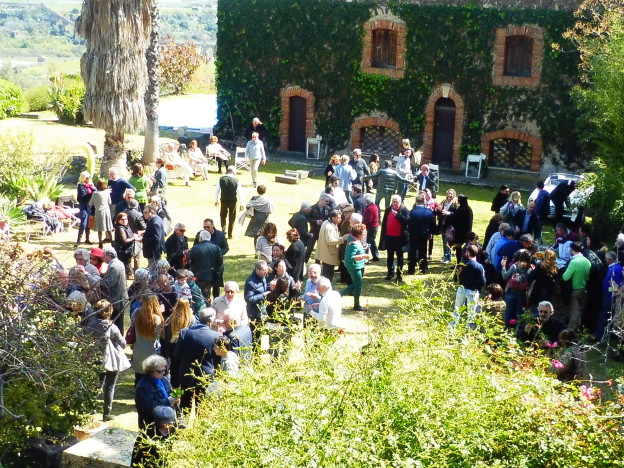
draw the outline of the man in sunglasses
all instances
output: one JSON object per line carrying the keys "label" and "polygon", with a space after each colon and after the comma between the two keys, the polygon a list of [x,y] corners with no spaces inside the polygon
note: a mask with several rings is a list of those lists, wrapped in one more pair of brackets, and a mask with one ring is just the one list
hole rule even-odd
{"label": "man in sunglasses", "polygon": [[165,243],[165,249],[167,253],[167,259],[171,267],[178,269],[184,268],[185,258],[189,251],[188,244],[188,240],[185,234],[186,230],[185,225],[181,223],[177,223],[172,234],[170,236]]}

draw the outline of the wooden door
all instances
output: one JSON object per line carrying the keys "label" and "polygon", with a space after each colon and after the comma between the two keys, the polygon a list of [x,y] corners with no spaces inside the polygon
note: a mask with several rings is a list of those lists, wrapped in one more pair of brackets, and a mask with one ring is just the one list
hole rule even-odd
{"label": "wooden door", "polygon": [[307,100],[302,97],[294,96],[289,99],[290,110],[289,133],[289,151],[305,152],[306,148],[306,114]]}
{"label": "wooden door", "polygon": [[441,98],[436,101],[435,107],[434,120],[433,147],[432,154],[432,162],[446,168],[451,168],[453,160],[453,148],[455,129],[456,106],[451,98]]}

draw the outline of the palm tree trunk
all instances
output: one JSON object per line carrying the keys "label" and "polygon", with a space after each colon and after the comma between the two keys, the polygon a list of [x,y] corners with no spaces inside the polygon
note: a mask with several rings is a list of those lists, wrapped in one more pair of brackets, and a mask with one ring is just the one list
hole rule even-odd
{"label": "palm tree trunk", "polygon": [[117,167],[118,170],[121,177],[127,179],[128,172],[127,169],[127,159],[124,134],[105,134],[104,152],[100,172],[100,176],[104,178],[108,178],[108,172],[111,167]]}
{"label": "palm tree trunk", "polygon": [[159,38],[158,34],[159,18],[158,4],[155,1],[150,9],[151,23],[150,45],[147,50],[146,55],[148,74],[148,84],[145,97],[146,118],[147,116],[144,146],[143,163],[148,164],[154,163],[159,154],[159,136],[158,115],[160,75],[159,64]]}

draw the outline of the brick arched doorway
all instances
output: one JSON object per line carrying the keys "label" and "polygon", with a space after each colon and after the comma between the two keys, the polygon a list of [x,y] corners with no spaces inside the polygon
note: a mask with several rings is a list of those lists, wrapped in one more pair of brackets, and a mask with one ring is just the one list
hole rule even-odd
{"label": "brick arched doorway", "polygon": [[367,116],[356,118],[351,127],[351,148],[358,148],[362,149],[363,154],[368,155],[375,153],[379,154],[382,158],[395,156],[399,153],[401,137],[399,125],[394,121],[385,117],[379,117]]}
{"label": "brick arched doorway", "polygon": [[438,164],[442,167],[451,168],[455,170],[460,170],[460,150],[463,132],[464,116],[464,102],[460,95],[456,92],[450,84],[443,84],[435,89],[430,96],[426,106],[426,119],[423,143],[423,153],[422,162]]}
{"label": "brick arched doorway", "polygon": [[313,93],[297,86],[284,88],[280,93],[282,113],[282,119],[280,125],[280,151],[294,151],[305,152],[306,139],[314,136],[314,97]]}

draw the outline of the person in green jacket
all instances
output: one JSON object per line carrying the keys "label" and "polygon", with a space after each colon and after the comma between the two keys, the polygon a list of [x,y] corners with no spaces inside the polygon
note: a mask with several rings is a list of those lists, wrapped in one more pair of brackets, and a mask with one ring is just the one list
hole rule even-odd
{"label": "person in green jacket", "polygon": [[591,266],[590,261],[582,255],[582,245],[578,242],[573,242],[570,248],[572,256],[565,271],[562,276],[563,281],[567,281],[571,280],[572,289],[569,313],[569,320],[567,328],[576,332],[581,322],[582,315],[587,301],[587,293],[586,288]]}
{"label": "person in green jacket", "polygon": [[410,182],[410,181],[399,176],[396,170],[392,169],[392,163],[389,159],[384,162],[384,168],[375,173],[363,178],[365,180],[378,179],[377,190],[375,202],[379,208],[380,206],[380,201],[384,198],[384,209],[391,204],[391,198],[397,191],[397,181],[406,184]]}
{"label": "person in green jacket", "polygon": [[366,311],[366,308],[360,305],[360,296],[362,291],[363,273],[366,260],[370,259],[370,255],[365,253],[362,241],[366,234],[366,228],[364,224],[360,223],[353,226],[350,231],[350,235],[347,240],[347,245],[344,258],[344,264],[352,279],[352,284],[343,289],[340,294],[343,296],[349,294],[353,294],[354,298],[354,311]]}
{"label": "person in green jacket", "polygon": [[150,181],[149,177],[144,174],[144,169],[142,163],[137,163],[133,165],[132,176],[130,177],[129,182],[135,189],[135,198],[139,204],[141,211],[144,209],[148,201],[148,186],[150,185]]}

